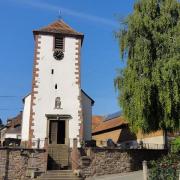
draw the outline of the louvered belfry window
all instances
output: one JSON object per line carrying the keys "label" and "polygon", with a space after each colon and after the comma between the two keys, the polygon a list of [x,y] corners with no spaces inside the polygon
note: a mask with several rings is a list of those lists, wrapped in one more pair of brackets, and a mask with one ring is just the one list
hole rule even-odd
{"label": "louvered belfry window", "polygon": [[55,49],[64,50],[64,38],[60,36],[56,37],[55,38]]}

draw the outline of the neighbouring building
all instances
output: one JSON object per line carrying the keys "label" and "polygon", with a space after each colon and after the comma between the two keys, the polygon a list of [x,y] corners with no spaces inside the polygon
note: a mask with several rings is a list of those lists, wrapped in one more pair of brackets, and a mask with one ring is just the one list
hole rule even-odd
{"label": "neighbouring building", "polygon": [[[35,45],[34,56],[33,78],[32,83],[32,91],[24,99],[24,105],[21,136],[22,142],[21,144],[30,148],[44,148],[48,145],[49,158],[53,160],[54,164],[60,164],[67,167],[68,151],[73,145],[73,139],[78,139],[78,147],[80,147],[82,141],[87,141],[91,140],[91,130],[92,106],[94,102],[81,88],[81,49],[83,42],[84,35],[74,30],[62,20],[57,20],[51,24],[42,28],[33,31]],[[64,165],[60,160],[64,161]],[[61,154],[64,154],[62,158]]]}
{"label": "neighbouring building", "polygon": [[139,144],[143,143],[141,144],[146,148],[153,148],[157,149],[157,148],[161,149],[164,148],[165,140],[164,134],[162,130],[147,134],[144,134],[140,132],[136,133],[136,134],[131,132],[127,121],[122,117],[120,112],[116,112],[118,113],[111,114],[102,118],[102,116],[93,116],[92,121],[93,123],[98,122],[97,118],[99,117],[99,122],[100,122],[97,126],[92,128],[92,138],[97,141],[96,142],[97,146],[107,146],[107,142],[110,138],[114,143],[126,148],[137,148]]}
{"label": "neighbouring building", "polygon": [[22,112],[21,112],[15,117],[11,118],[7,120],[7,124],[2,128],[0,132],[1,134],[1,144],[3,144],[6,139],[19,139],[20,141],[21,137],[21,130],[22,116]]}

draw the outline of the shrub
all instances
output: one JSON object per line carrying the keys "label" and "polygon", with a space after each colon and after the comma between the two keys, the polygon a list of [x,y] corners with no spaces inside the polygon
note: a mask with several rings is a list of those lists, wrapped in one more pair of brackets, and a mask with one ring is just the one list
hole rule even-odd
{"label": "shrub", "polygon": [[180,136],[178,137],[176,137],[171,143],[171,148],[172,152],[176,153],[180,152]]}
{"label": "shrub", "polygon": [[180,154],[171,153],[173,154],[169,154],[160,159],[156,161],[151,161],[150,164],[149,176],[149,180],[178,180],[178,178],[180,167]]}

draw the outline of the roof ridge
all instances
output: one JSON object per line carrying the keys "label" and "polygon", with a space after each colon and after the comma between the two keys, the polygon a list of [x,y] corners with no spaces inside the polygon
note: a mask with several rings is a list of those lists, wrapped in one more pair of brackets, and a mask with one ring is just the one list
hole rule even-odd
{"label": "roof ridge", "polygon": [[56,23],[62,23],[69,28],[75,31],[74,29],[67,24],[65,23],[66,22],[61,19],[62,20],[57,19],[59,20],[53,21],[54,22],[50,23],[46,26],[41,27],[43,28],[39,28],[42,29],[52,25]]}
{"label": "roof ridge", "polygon": [[37,30],[32,31],[35,33],[57,33],[69,35],[74,36],[82,36],[83,39],[83,34],[79,32],[78,32],[75,30],[69,25],[62,20],[57,20],[51,23],[46,26],[44,26],[41,28]]}
{"label": "roof ridge", "polygon": [[65,20],[64,22],[61,18],[61,20],[57,20],[57,22],[61,22],[66,26],[76,32],[71,26],[65,23]]}

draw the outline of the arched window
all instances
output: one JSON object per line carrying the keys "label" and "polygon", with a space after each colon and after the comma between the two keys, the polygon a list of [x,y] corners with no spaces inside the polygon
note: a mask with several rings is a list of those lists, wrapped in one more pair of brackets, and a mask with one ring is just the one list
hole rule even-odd
{"label": "arched window", "polygon": [[55,109],[60,109],[61,107],[61,102],[60,97],[56,97],[55,102]]}

